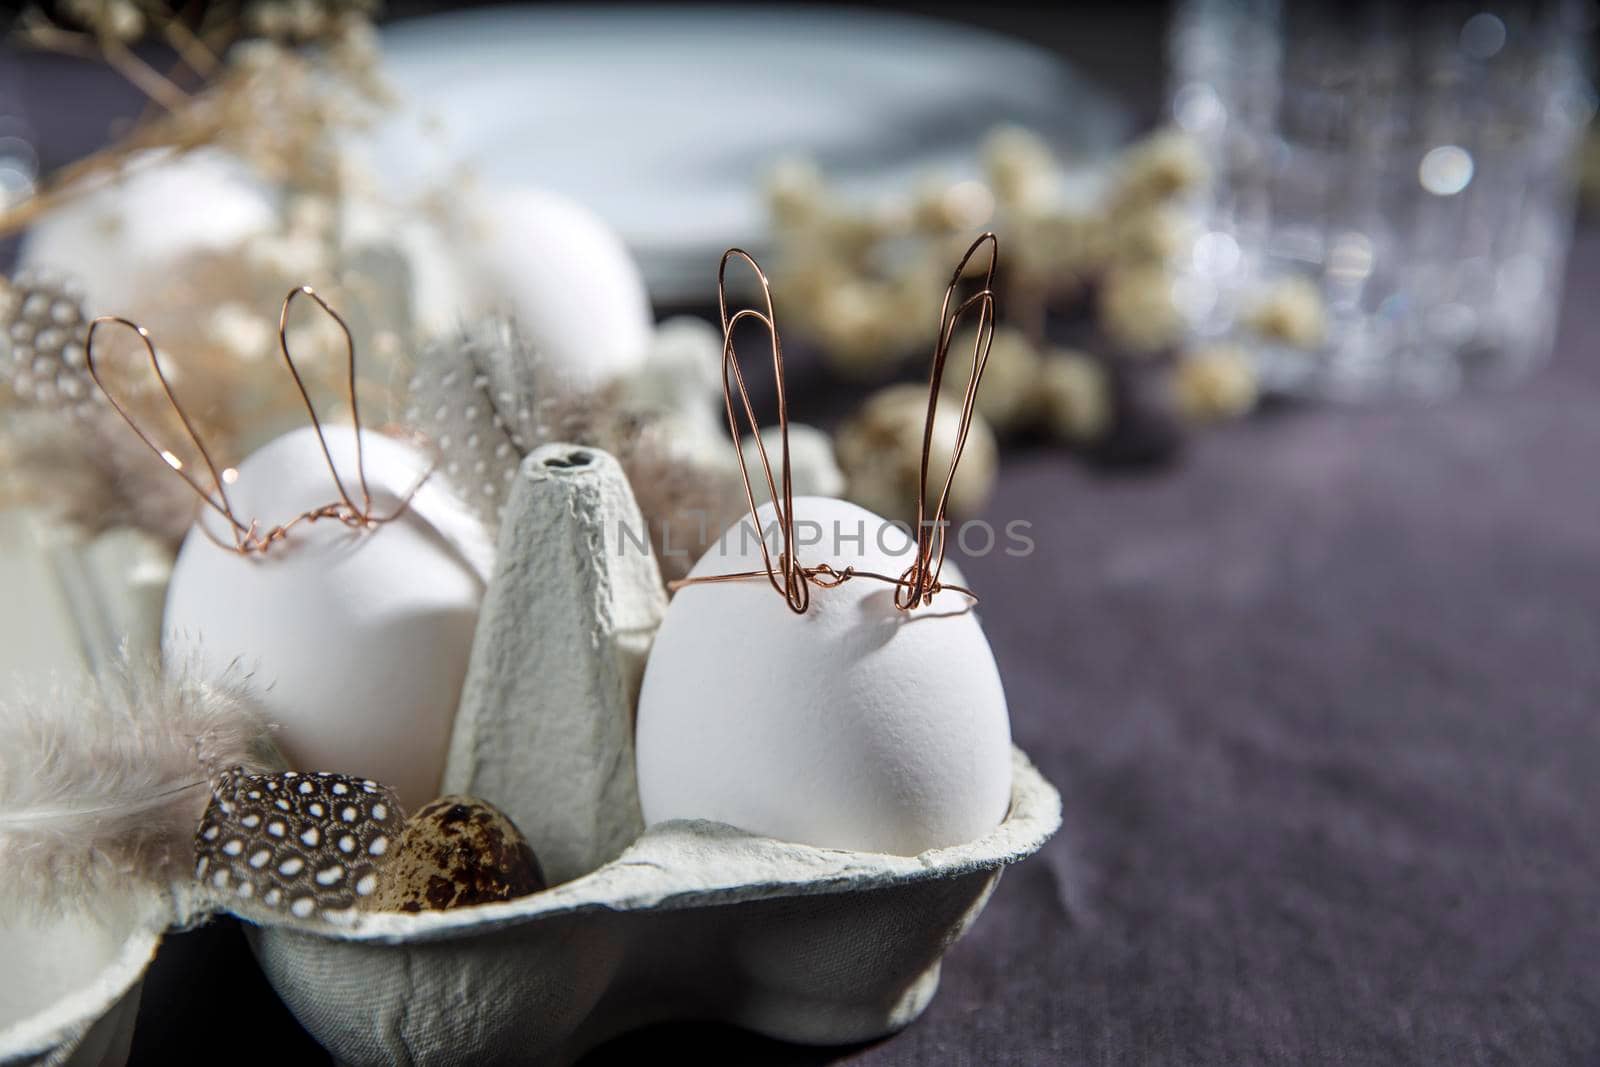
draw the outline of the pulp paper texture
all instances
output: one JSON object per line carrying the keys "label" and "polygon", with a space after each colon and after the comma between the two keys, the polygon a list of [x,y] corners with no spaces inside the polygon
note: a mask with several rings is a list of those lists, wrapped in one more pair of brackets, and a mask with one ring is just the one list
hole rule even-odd
{"label": "pulp paper texture", "polygon": [[936,991],[940,958],[985,904],[1003,866],[1034,852],[1060,824],[1059,796],[1017,751],[1012,810],[1003,824],[975,842],[907,857],[821,849],[758,837],[719,824],[683,821],[658,824],[614,861],[584,877],[527,898],[470,909],[418,914],[368,913],[350,930],[320,929],[292,921],[248,930],[268,979],[305,1028],[343,1064],[563,1064],[616,1033],[666,1018],[718,1019],[788,1041],[827,1045],[871,1039],[896,1031],[916,1019]]}
{"label": "pulp paper texture", "polygon": [[479,796],[505,811],[528,839],[553,885],[580,876],[620,854],[643,830],[634,772],[633,711],[649,645],[667,605],[662,581],[652,554],[619,540],[624,529],[642,536],[645,525],[617,461],[597,449],[556,444],[535,449],[524,461],[513,484],[501,528],[497,567],[483,605],[452,739],[443,792]]}

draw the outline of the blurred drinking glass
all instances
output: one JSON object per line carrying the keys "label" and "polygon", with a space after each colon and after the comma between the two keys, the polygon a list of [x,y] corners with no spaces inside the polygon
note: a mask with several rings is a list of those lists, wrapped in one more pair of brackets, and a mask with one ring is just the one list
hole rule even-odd
{"label": "blurred drinking glass", "polygon": [[1320,344],[1298,348],[1264,337],[1257,347],[1264,386],[1280,393],[1357,398],[1393,393],[1442,395],[1469,381],[1512,378],[1541,361],[1550,351],[1572,223],[1574,149],[1596,109],[1586,67],[1589,6],[1566,3],[1408,7],[1388,4],[1333,6],[1252,0],[1181,0],[1171,36],[1172,118],[1196,139],[1212,165],[1212,181],[1199,206],[1200,233],[1175,285],[1175,295],[1202,337],[1241,336],[1260,335],[1260,300],[1274,288],[1308,297],[1286,308],[1324,316]]}

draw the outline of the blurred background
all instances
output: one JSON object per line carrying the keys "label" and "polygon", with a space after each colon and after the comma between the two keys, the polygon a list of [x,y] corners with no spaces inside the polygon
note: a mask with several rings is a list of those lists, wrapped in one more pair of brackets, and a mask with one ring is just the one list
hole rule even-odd
{"label": "blurred background", "polygon": [[[929,355],[950,267],[978,231],[1000,236],[999,323],[951,506],[957,517],[1028,534],[1028,553],[960,544],[1008,692],[1015,738],[1064,794],[1066,825],[1040,858],[1009,875],[979,925],[948,957],[941,997],[909,1032],[865,1049],[805,1050],[689,1023],[618,1039],[591,1060],[624,1063],[666,1046],[725,1063],[1577,1063],[1599,1058],[1599,811],[1600,583],[1595,580],[1600,371],[1593,356],[1600,243],[1587,210],[1600,194],[1590,3],[1295,4],[1248,0],[1074,6],[905,4],[741,6],[251,2],[177,5],[77,0],[25,9],[0,46],[0,591],[0,669],[28,676],[106,662],[121,642],[155,643],[169,561],[192,516],[193,497],[112,415],[88,379],[80,336],[88,317],[118,313],[149,326],[206,438],[226,467],[305,417],[273,370],[281,293],[309,281],[347,312],[359,342],[364,410],[448,442],[472,431],[434,418],[446,354],[507,312],[528,332],[550,377],[528,431],[543,440],[579,434],[623,459],[668,570],[685,568],[742,506],[716,378],[716,261],[730,244],[751,249],[771,276],[786,348],[797,491],[842,495],[888,517],[914,517]],[[182,1062],[229,1024],[299,1063],[320,1055],[258,977],[233,924],[174,937],[147,982],[133,1062]],[[126,349],[107,376],[182,466],[192,449]],[[307,325],[294,342],[338,415],[336,339]],[[467,498],[485,491],[475,454],[446,450],[446,477]],[[949,461],[954,415],[936,425],[935,463]],[[759,411],[772,410],[770,371],[753,370]]]}

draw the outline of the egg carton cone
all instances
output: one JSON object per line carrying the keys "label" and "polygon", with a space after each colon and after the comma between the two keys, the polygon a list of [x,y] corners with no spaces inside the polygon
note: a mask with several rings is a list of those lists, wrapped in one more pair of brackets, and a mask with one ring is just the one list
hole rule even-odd
{"label": "egg carton cone", "polygon": [[442,792],[485,798],[507,814],[528,839],[553,884],[590,872],[622,852],[643,830],[634,766],[634,709],[651,640],[668,605],[659,568],[644,541],[646,525],[617,461],[601,450],[558,444],[541,447],[525,458],[512,484],[501,524],[495,572],[487,588],[454,728]]}
{"label": "egg carton cone", "polygon": [[[618,551],[617,538],[645,529],[625,478],[612,458],[594,449],[558,444],[525,459],[512,492],[451,743],[444,787],[473,793],[510,813],[551,871],[553,888],[506,902],[424,913],[361,912],[347,925],[241,913],[248,939],[269,982],[307,1031],[342,1065],[568,1064],[615,1034],[668,1019],[722,1021],[782,1040],[817,1045],[859,1042],[896,1032],[918,1018],[936,992],[942,956],[978,916],[1007,866],[1036,852],[1060,825],[1060,795],[1014,748],[1011,804],[1004,821],[973,841],[905,856],[822,848],[760,836],[720,823],[680,820],[642,827],[631,740],[640,674],[665,603],[655,564],[646,551]],[[134,919],[104,930],[105,917],[84,918],[66,928],[89,948],[53,965],[60,980],[47,988],[0,981],[0,1064],[119,1064],[125,1060],[142,976],[161,933]],[[0,924],[0,946],[40,959],[52,933],[8,934]]]}

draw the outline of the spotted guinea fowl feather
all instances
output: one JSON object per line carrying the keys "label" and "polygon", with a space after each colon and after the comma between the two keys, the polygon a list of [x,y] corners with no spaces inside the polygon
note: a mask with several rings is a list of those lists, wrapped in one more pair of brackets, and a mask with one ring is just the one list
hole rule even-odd
{"label": "spotted guinea fowl feather", "polygon": [[440,456],[439,476],[478,514],[492,532],[498,528],[510,482],[524,456],[544,440],[540,386],[541,372],[539,357],[511,320],[494,315],[463,325],[459,332],[433,342],[419,355],[410,384],[406,421],[430,437]]}
{"label": "spotted guinea fowl feather", "polygon": [[345,923],[376,900],[380,874],[398,844],[406,817],[393,790],[374,781],[330,772],[251,774],[241,768],[224,772],[217,778],[195,838],[195,879],[209,898],[240,914],[274,913],[301,919]]}
{"label": "spotted guinea fowl feather", "polygon": [[277,763],[261,717],[245,692],[243,677],[212,684],[188,668],[172,669],[125,654],[103,675],[58,684],[44,695],[0,695],[0,898],[10,907],[50,910],[67,907],[97,892],[126,892],[141,886],[163,889],[191,873],[193,831],[207,803],[211,777],[228,766],[269,767]]}

